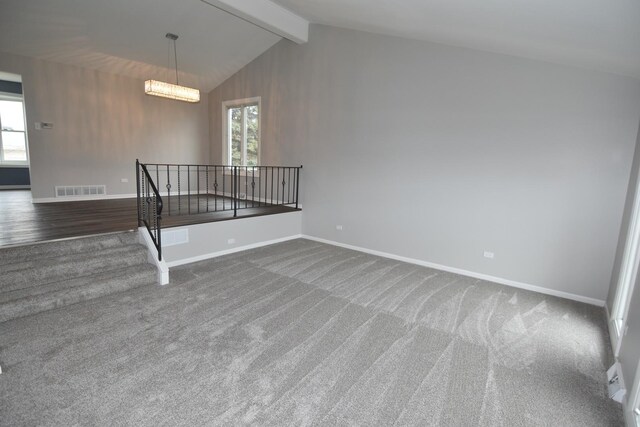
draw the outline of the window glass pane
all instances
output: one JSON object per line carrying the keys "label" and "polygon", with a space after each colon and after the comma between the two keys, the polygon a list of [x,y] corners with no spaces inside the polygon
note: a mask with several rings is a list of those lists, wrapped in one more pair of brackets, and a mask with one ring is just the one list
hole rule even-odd
{"label": "window glass pane", "polygon": [[246,165],[251,166],[258,166],[258,143],[259,145],[258,137],[259,133],[258,126],[259,121],[258,118],[258,105],[251,105],[244,108],[247,115],[247,134],[246,139],[247,143],[246,160]]}
{"label": "window glass pane", "polygon": [[14,130],[25,131],[25,125],[22,102],[18,101],[12,101],[0,100],[0,121],[2,125],[2,130]]}
{"label": "window glass pane", "polygon": [[241,156],[242,152],[242,108],[229,108],[231,134],[230,137],[230,142],[231,164],[237,166],[242,164]]}
{"label": "window glass pane", "polygon": [[26,161],[27,157],[25,139],[25,132],[2,132],[2,141],[3,157],[4,161]]}

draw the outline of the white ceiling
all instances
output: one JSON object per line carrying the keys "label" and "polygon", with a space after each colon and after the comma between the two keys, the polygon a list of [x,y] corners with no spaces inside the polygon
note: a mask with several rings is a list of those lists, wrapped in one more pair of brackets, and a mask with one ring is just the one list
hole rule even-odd
{"label": "white ceiling", "polygon": [[169,41],[164,37],[168,31],[180,35],[177,42],[180,83],[207,91],[215,87],[282,38],[198,0],[0,0],[0,51],[45,59],[142,79],[153,78],[174,82],[175,74],[169,71]]}
{"label": "white ceiling", "polygon": [[640,0],[400,0],[273,0],[312,22],[422,40],[426,40],[590,68],[640,78]]}
{"label": "white ceiling", "polygon": [[[143,79],[152,78],[173,81],[174,75],[169,70],[169,42],[164,36],[168,31],[178,34],[178,54],[181,83],[207,91],[215,87],[281,39],[272,33],[199,0],[0,0],[0,51],[41,58]],[[274,2],[313,22],[416,39],[433,41],[596,69],[640,78],[640,0],[297,0],[275,0]]]}

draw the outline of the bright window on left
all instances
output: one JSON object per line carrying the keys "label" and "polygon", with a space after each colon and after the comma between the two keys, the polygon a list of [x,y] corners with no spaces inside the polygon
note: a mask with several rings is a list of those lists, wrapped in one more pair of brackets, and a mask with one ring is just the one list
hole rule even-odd
{"label": "bright window on left", "polygon": [[24,107],[22,99],[2,96],[0,100],[0,164],[17,165],[27,165],[28,161],[27,140],[25,122]]}

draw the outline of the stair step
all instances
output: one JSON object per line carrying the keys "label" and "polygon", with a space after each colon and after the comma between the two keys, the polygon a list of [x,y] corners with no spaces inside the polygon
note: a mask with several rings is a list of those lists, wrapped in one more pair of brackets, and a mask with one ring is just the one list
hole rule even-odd
{"label": "stair step", "polygon": [[[103,271],[95,274],[57,281],[36,286],[27,287],[5,292],[0,292],[0,304],[6,303],[24,298],[47,294],[84,285],[88,282],[94,282],[105,281],[120,277],[131,277],[139,273],[148,275],[149,270],[155,272],[155,269],[149,264],[142,265],[137,264],[123,268],[114,270]],[[154,279],[156,275],[152,275]]]}
{"label": "stair step", "polygon": [[147,249],[143,246],[137,244],[111,248],[95,252],[79,254],[79,253],[41,259],[35,258],[28,261],[3,266],[3,273],[0,277],[0,292],[9,292],[21,289],[70,279],[82,276],[92,275],[97,273],[114,269],[147,263]]}
{"label": "stair step", "polygon": [[150,264],[132,266],[116,272],[110,271],[68,281],[63,285],[59,282],[54,286],[53,284],[35,289],[32,295],[21,297],[19,291],[13,294],[14,298],[10,299],[11,292],[7,292],[4,299],[0,299],[0,323],[17,318],[35,314],[53,309],[123,291],[145,285],[150,285],[156,283],[156,269]]}
{"label": "stair step", "polygon": [[137,232],[125,232],[123,233],[115,233],[86,237],[19,246],[0,248],[0,265],[4,266],[10,264],[36,259],[40,260],[68,255],[94,252],[125,245],[132,245],[138,243],[138,236]]}

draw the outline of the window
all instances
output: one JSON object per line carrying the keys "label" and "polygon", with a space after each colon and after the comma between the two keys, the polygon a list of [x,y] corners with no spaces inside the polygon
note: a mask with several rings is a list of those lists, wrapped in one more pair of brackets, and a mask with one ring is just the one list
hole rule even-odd
{"label": "window", "polygon": [[27,143],[23,102],[21,98],[4,95],[0,95],[0,164],[19,165],[28,165]]}
{"label": "window", "polygon": [[241,100],[229,101],[223,102],[223,123],[225,123],[223,137],[225,142],[223,145],[223,158],[226,164],[234,166],[258,166],[260,161],[260,97]]}

